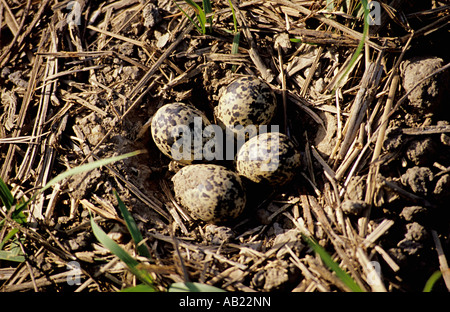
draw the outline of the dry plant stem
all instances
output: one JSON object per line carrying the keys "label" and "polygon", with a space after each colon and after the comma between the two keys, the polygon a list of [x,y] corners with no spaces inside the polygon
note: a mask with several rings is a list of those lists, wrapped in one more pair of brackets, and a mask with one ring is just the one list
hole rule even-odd
{"label": "dry plant stem", "polygon": [[378,176],[379,168],[379,163],[375,161],[377,160],[381,153],[381,149],[385,138],[385,131],[387,127],[389,117],[392,107],[398,85],[399,81],[399,75],[395,74],[390,86],[389,92],[385,107],[383,114],[380,128],[378,133],[377,140],[374,151],[372,156],[371,165],[367,180],[367,184],[366,195],[365,200],[368,205],[368,207],[364,212],[363,216],[361,220],[359,232],[362,237],[365,237],[370,214],[373,197],[375,191],[376,177]]}
{"label": "dry plant stem", "polygon": [[87,28],[106,35],[110,36],[110,37],[125,41],[133,44],[142,48],[148,52],[149,53],[154,52],[152,48],[145,43],[141,41],[129,38],[126,37],[109,31],[103,30],[91,25],[90,24]]}
{"label": "dry plant stem", "polygon": [[360,246],[357,249],[356,255],[366,276],[368,280],[369,278],[369,284],[374,292],[385,292],[387,291],[382,281],[380,276],[373,265],[371,264],[367,255]]}
{"label": "dry plant stem", "polygon": [[[12,54],[12,52],[13,48],[17,41],[19,41],[19,45],[21,45],[23,40],[25,36],[22,36],[20,42],[19,39],[20,34],[21,36],[21,31],[25,25],[25,21],[28,16],[29,11],[31,4],[32,0],[28,0],[27,3],[26,7],[23,13],[20,26],[17,27],[15,34],[14,32],[14,37],[10,44],[8,48],[0,57],[0,68],[3,68],[9,60],[9,59]],[[9,5],[8,7],[5,1],[5,3],[7,8],[9,9]],[[32,28],[31,25],[30,28]]]}
{"label": "dry plant stem", "polygon": [[339,152],[337,156],[337,160],[342,160],[345,156],[357,133],[358,133],[359,127],[374,96],[381,78],[382,71],[382,67],[380,63],[381,59],[381,53],[375,63],[371,63],[366,69],[362,78],[361,85],[352,106],[351,113],[345,127],[346,131]]}
{"label": "dry plant stem", "polygon": [[5,22],[8,27],[11,31],[14,36],[16,36],[19,31],[20,27],[15,18],[15,17],[12,12],[6,1],[7,0],[1,0],[1,6],[2,6],[5,13]]}
{"label": "dry plant stem", "polygon": [[307,76],[303,87],[300,92],[300,96],[304,97],[305,96],[313,77],[316,71],[318,64],[323,52],[323,46],[320,46],[318,50],[315,58],[314,61],[309,70],[308,76]]}
{"label": "dry plant stem", "polygon": [[180,252],[180,248],[177,237],[174,234],[174,229],[172,226],[170,229],[170,234],[172,241],[174,249],[176,252],[177,257],[179,261],[179,268],[181,271],[183,275],[184,282],[190,282],[189,275],[187,270],[182,256]]}
{"label": "dry plant stem", "polygon": [[379,131],[376,143],[371,162],[375,162],[380,155],[382,147],[385,137],[385,133],[388,123],[389,118],[388,116],[391,111],[393,104],[396,92],[399,82],[399,77],[398,73],[396,73],[391,83],[388,96],[383,114]]}
{"label": "dry plant stem", "polygon": [[385,233],[394,223],[394,221],[392,220],[385,219],[365,238],[362,244],[363,248],[367,248],[370,246],[375,243],[375,241]]}
{"label": "dry plant stem", "polygon": [[[450,18],[450,14],[446,14],[448,15],[445,15],[439,19],[429,24],[418,30],[414,31],[414,35],[413,36],[415,37],[423,35],[427,35],[439,29],[444,27],[448,27]],[[406,35],[400,38],[400,42],[405,42],[409,39],[410,35]]]}
{"label": "dry plant stem", "polygon": [[[32,281],[33,289],[36,292],[38,292],[38,288],[36,284],[34,273],[31,265],[28,259],[26,259],[25,262],[30,276]],[[20,240],[20,238],[16,233],[16,237],[19,244],[21,250],[23,254],[26,254],[26,252],[22,243]]]}
{"label": "dry plant stem", "polygon": [[389,265],[393,272],[397,272],[401,269],[400,268],[391,257],[387,252],[378,245],[375,245],[374,248],[382,257],[388,265]]}
{"label": "dry plant stem", "polygon": [[282,49],[278,44],[277,49],[278,53],[280,70],[281,78],[282,91],[283,111],[283,119],[284,133],[289,136],[289,130],[287,116],[287,109],[286,88],[286,75],[283,62],[282,51]]}
{"label": "dry plant stem", "polygon": [[[21,133],[25,120],[27,113],[29,107],[35,92],[38,78],[39,71],[43,62],[43,56],[37,55],[35,59],[28,83],[28,87],[23,99],[17,122],[17,126],[12,135],[12,137],[19,137]],[[12,160],[14,159],[14,155],[16,151],[16,146],[10,145],[5,159],[2,168],[1,174],[1,178],[6,182],[8,182],[10,173],[12,169]],[[43,35],[39,44],[38,51],[42,51],[43,47],[49,37]]]}
{"label": "dry plant stem", "polygon": [[330,289],[324,286],[308,269],[301,261],[298,257],[292,250],[289,246],[290,245],[286,245],[286,247],[289,252],[291,256],[290,261],[296,265],[302,272],[302,273],[305,277],[307,279],[311,280],[315,285],[319,291],[326,292],[330,291]]}

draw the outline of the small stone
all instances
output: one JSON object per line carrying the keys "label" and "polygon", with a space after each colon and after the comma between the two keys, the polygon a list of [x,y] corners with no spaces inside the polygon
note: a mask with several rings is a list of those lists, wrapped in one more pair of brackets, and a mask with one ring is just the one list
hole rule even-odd
{"label": "small stone", "polygon": [[415,140],[411,142],[406,151],[406,155],[408,159],[412,161],[416,166],[422,166],[428,163],[432,162],[434,151],[435,153],[435,144],[433,140],[429,137],[425,138],[426,139]]}
{"label": "small stone", "polygon": [[161,22],[161,17],[159,11],[159,9],[152,3],[148,3],[144,8],[142,12],[142,13],[144,20],[143,25],[146,27],[151,28],[156,25],[160,20]]}
{"label": "small stone", "polygon": [[413,222],[406,225],[407,231],[406,235],[405,233],[405,238],[408,240],[418,241],[422,241],[426,239],[428,235],[424,227],[418,223],[417,222]]}
{"label": "small stone", "polygon": [[431,170],[427,167],[422,167],[414,166],[416,167],[409,168],[406,173],[401,176],[401,181],[403,185],[410,187],[413,192],[422,195],[427,195],[429,190],[429,185],[433,178],[433,174]]}
{"label": "small stone", "polygon": [[446,175],[441,176],[437,182],[436,183],[433,193],[436,197],[440,199],[449,198],[450,196],[450,175],[448,174],[444,174]]}
{"label": "small stone", "polygon": [[281,259],[285,254],[289,253],[288,247],[295,252],[298,253],[302,250],[304,246],[301,242],[300,231],[296,229],[292,229],[277,235],[276,236],[273,243],[273,248],[279,248],[279,249],[276,255],[278,259]]}
{"label": "small stone", "polygon": [[411,221],[425,214],[427,210],[423,207],[419,206],[409,206],[404,208],[400,214],[400,216],[406,220],[407,221]]}
{"label": "small stone", "polygon": [[356,215],[360,215],[361,212],[367,207],[367,203],[361,200],[347,200],[343,202],[342,201],[341,207],[342,211],[347,214]]}
{"label": "small stone", "polygon": [[265,268],[265,275],[264,273],[265,279],[264,290],[271,291],[279,288],[285,283],[289,280],[287,265],[285,261],[276,260],[268,263]]}
{"label": "small stone", "polygon": [[221,245],[221,244],[229,242],[234,236],[234,234],[232,230],[228,227],[224,226],[217,226],[213,224],[210,224],[206,226],[205,231],[205,238],[210,242],[215,245]]}
{"label": "small stone", "polygon": [[417,116],[425,116],[426,114],[435,113],[441,104],[445,102],[444,98],[448,88],[449,73],[446,71],[425,80],[417,86],[415,85],[425,77],[442,67],[444,62],[443,59],[436,57],[416,57],[402,62],[401,69],[402,83],[406,92],[410,92],[408,95],[409,104],[408,105]]}

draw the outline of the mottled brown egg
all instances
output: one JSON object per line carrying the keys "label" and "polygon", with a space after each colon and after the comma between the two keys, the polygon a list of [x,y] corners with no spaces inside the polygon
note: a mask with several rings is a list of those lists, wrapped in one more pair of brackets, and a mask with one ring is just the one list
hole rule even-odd
{"label": "mottled brown egg", "polygon": [[273,185],[282,185],[292,180],[301,164],[300,159],[300,154],[297,150],[293,142],[284,134],[277,132],[269,132],[255,136],[242,145],[236,156],[236,165],[237,171],[240,175],[245,177],[254,182],[259,183],[261,182]]}
{"label": "mottled brown egg", "polygon": [[230,129],[236,134],[239,130],[239,126],[245,127],[251,125],[257,126],[269,124],[275,113],[277,104],[275,94],[267,83],[256,77],[243,77],[235,80],[229,85],[221,96],[218,104],[214,110],[216,118],[222,122],[224,126]]}
{"label": "mottled brown egg", "polygon": [[167,156],[182,163],[189,164],[196,160],[202,160],[203,154],[203,146],[207,143],[208,138],[204,137],[202,133],[204,128],[211,124],[205,114],[193,106],[178,102],[167,104],[158,109],[152,118],[151,125],[151,133],[154,141],[159,150]]}
{"label": "mottled brown egg", "polygon": [[189,165],[183,168],[173,176],[174,191],[176,200],[189,211],[194,218],[209,222],[219,222],[231,220],[239,216],[245,208],[246,200],[245,192],[240,177],[235,173],[222,166],[210,164],[198,164],[196,165]]}

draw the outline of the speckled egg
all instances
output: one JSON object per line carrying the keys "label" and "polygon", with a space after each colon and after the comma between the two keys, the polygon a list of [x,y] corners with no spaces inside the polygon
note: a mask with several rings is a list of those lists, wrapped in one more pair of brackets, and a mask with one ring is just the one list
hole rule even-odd
{"label": "speckled egg", "polygon": [[216,118],[222,122],[224,126],[232,130],[237,134],[240,124],[243,128],[251,124],[256,126],[269,124],[275,113],[277,104],[275,94],[267,83],[256,77],[242,77],[234,81],[229,85],[221,96],[218,104],[214,110]]}
{"label": "speckled egg", "polygon": [[[203,137],[203,128],[211,124],[205,114],[193,106],[178,102],[167,104],[158,109],[154,115],[151,122],[151,133],[156,146],[167,156],[182,163],[190,164],[195,160],[202,160],[203,145],[207,142],[208,138]],[[201,141],[195,143],[196,139]]]}
{"label": "speckled egg", "polygon": [[210,164],[198,164],[196,165],[189,165],[183,168],[174,175],[172,179],[174,186],[175,197],[177,201],[189,211],[194,218],[209,222],[220,222],[234,219],[240,215],[244,209],[246,202],[246,197],[240,177],[235,173],[222,166]]}
{"label": "speckled egg", "polygon": [[284,134],[277,132],[268,132],[256,136],[250,139],[241,147],[236,156],[236,162],[237,172],[241,175],[256,183],[267,183],[271,185],[282,185],[291,181],[300,165],[300,154],[295,147],[292,141]]}

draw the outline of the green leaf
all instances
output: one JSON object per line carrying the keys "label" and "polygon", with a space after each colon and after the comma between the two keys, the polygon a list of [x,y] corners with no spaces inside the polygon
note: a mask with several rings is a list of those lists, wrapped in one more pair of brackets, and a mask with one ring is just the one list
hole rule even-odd
{"label": "green leaf", "polygon": [[357,61],[363,49],[365,43],[369,28],[368,19],[369,10],[368,7],[367,0],[361,0],[362,5],[364,10],[364,22],[363,35],[346,69],[344,73],[339,79],[337,84],[336,85],[335,90],[340,87],[342,87],[342,81],[346,81],[346,79],[344,79],[349,73],[352,69]]}
{"label": "green leaf", "polygon": [[19,230],[16,228],[15,228],[8,232],[8,233],[3,239],[3,240],[0,244],[0,250],[4,248],[3,247],[7,241],[13,237]]}
{"label": "green leaf", "polygon": [[203,5],[203,9],[206,14],[212,13],[212,8],[211,1],[209,0],[202,0]]}
{"label": "green leaf", "polygon": [[8,210],[11,208],[14,202],[14,198],[9,188],[0,177],[0,199],[3,204],[6,208]]}
{"label": "green leaf", "polygon": [[168,291],[169,292],[226,292],[225,290],[209,285],[204,284],[195,282],[177,282],[179,283],[174,283],[169,286]]}
{"label": "green leaf", "polygon": [[427,281],[424,287],[423,292],[431,292],[432,289],[434,285],[442,276],[442,272],[438,270],[433,273]]}
{"label": "green leaf", "polygon": [[131,287],[123,289],[119,292],[154,292],[156,291],[154,287],[145,284],[141,284],[134,287]]}
{"label": "green leaf", "polygon": [[206,16],[205,11],[193,1],[191,0],[185,0],[186,3],[192,7],[195,11],[201,27],[201,33],[204,34],[206,33]]}
{"label": "green leaf", "polygon": [[18,255],[13,251],[8,251],[0,250],[0,260],[12,261],[17,262],[21,262],[25,261],[25,257],[22,255]]}
{"label": "green leaf", "polygon": [[234,8],[232,3],[231,0],[229,0],[229,5],[231,9],[233,18],[234,30],[235,34],[236,33],[238,32],[237,27],[237,20]]}
{"label": "green leaf", "polygon": [[[204,0],[202,1],[203,5],[203,10],[205,14],[205,16],[213,12],[212,9],[211,1],[209,0]],[[212,29],[212,17],[208,17],[206,20],[207,23],[209,23],[210,27],[209,29],[211,33]]]}
{"label": "green leaf", "polygon": [[177,7],[189,20],[197,29],[198,32],[201,33],[202,33],[202,28],[187,14],[178,4],[175,0],[173,0],[173,1]]}
{"label": "green leaf", "polygon": [[[22,200],[14,207],[14,205],[15,199],[9,188],[0,177],[0,199],[3,204],[6,208],[7,211],[13,208],[15,209],[11,214],[12,219],[20,224],[25,224],[27,219],[22,210],[27,207],[29,201],[26,202]],[[0,220],[0,226],[2,226],[5,221],[5,219]]]}
{"label": "green leaf", "polygon": [[139,230],[135,221],[125,205],[115,190],[113,192],[117,199],[119,208],[124,219],[127,227],[135,243],[139,255],[146,257],[149,259],[151,259],[150,253],[146,245],[140,242],[143,242],[143,238]]}
{"label": "green leaf", "polygon": [[355,292],[362,292],[362,290],[356,282],[344,271],[340,267],[322,247],[312,238],[302,234],[302,237],[315,252],[320,256],[322,260],[330,269],[334,271],[337,277],[348,287]]}
{"label": "green leaf", "polygon": [[232,47],[231,54],[237,54],[239,49],[240,33],[241,32],[238,32],[234,34],[233,42]]}
{"label": "green leaf", "polygon": [[109,237],[107,235],[95,222],[91,216],[91,226],[94,234],[98,240],[102,244],[122,261],[126,264],[130,271],[144,283],[149,286],[153,288],[153,280],[147,271],[139,268],[139,262],[130,255],[122,248]]}
{"label": "green leaf", "polygon": [[51,180],[38,192],[42,192],[41,193],[55,184],[71,176],[98,168],[123,159],[138,155],[143,153],[143,151],[136,151],[117,156],[99,160],[89,163],[72,168],[60,174]]}

